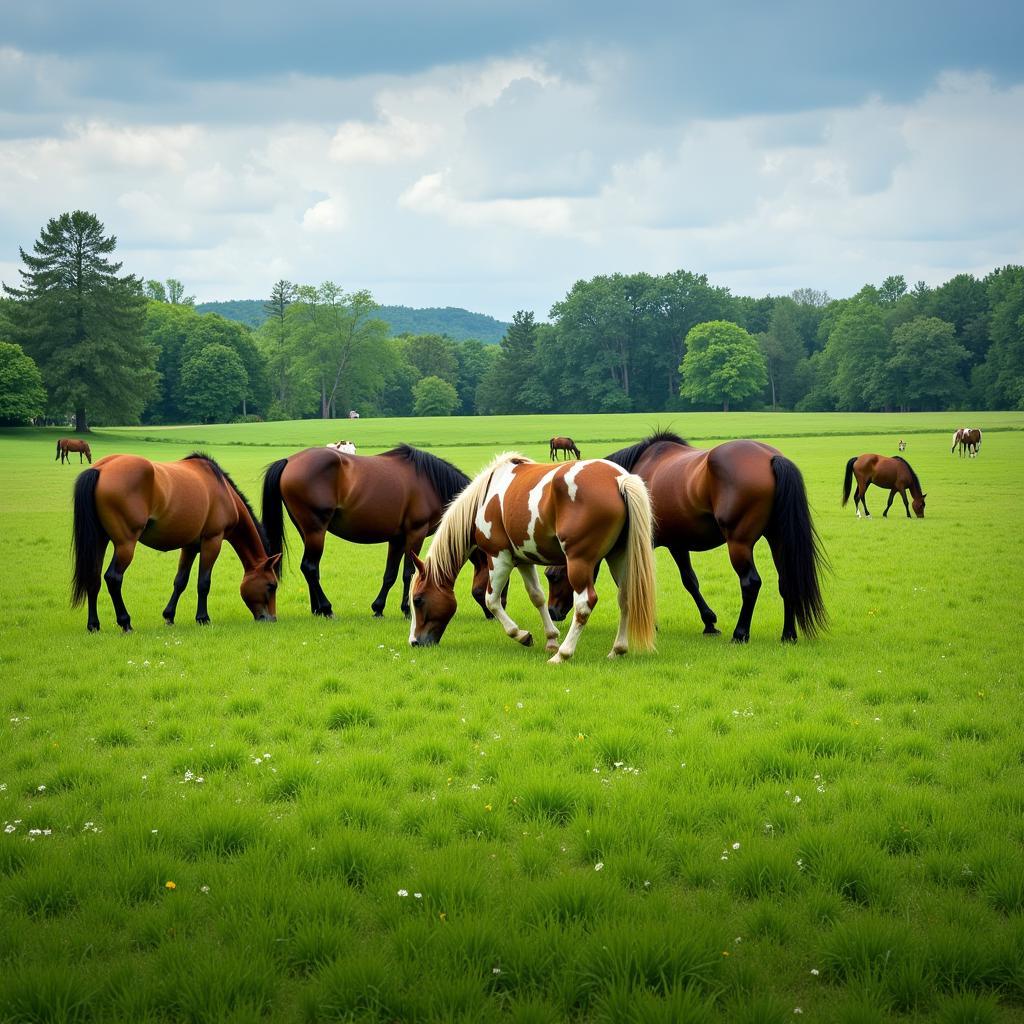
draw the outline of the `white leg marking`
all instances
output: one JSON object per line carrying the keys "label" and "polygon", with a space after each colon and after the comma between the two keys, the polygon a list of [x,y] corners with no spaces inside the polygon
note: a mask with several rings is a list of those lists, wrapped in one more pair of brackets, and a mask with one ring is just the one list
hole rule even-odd
{"label": "white leg marking", "polygon": [[539,580],[536,566],[531,564],[518,567],[530,599],[539,612],[547,641],[546,649],[553,652],[558,650],[559,631],[552,621],[547,605],[547,600]]}
{"label": "white leg marking", "polygon": [[587,591],[582,592],[574,592],[574,615],[572,624],[564,640],[556,653],[548,661],[552,664],[557,664],[570,659],[573,655],[580,636],[593,610],[588,601]]}
{"label": "white leg marking", "polygon": [[509,579],[514,563],[510,551],[504,551],[495,557],[489,574],[489,581],[486,602],[487,606],[508,636],[525,646],[532,644],[532,635],[527,631],[520,628],[501,605],[501,594]]}

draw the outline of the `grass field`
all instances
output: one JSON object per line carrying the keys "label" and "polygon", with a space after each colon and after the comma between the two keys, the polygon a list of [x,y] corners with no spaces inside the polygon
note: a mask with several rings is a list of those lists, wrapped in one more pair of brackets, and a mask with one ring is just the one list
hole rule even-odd
{"label": "grass field", "polygon": [[[338,618],[313,621],[294,556],[281,586],[276,625],[254,624],[238,596],[241,567],[227,547],[214,572],[208,629],[194,625],[194,580],[172,629],[160,623],[177,557],[140,548],[124,584],[136,632],[120,635],[105,591],[100,598],[101,633],[86,634],[84,609],[68,608],[71,469],[54,462],[55,431],[0,431],[4,571],[0,580],[0,1021],[207,1022],[284,1021],[746,1022],[1011,1021],[1024,1019],[1024,709],[1021,666],[1023,414],[735,415],[454,419],[99,430],[91,441],[96,456],[126,450],[169,461],[200,447],[216,457],[257,504],[263,466],[306,445],[353,436],[364,454],[407,440],[452,460],[471,475],[505,447],[545,460],[547,436],[569,432],[591,458],[643,437],[657,422],[701,443],[741,435],[774,442],[801,467],[833,572],[824,587],[833,628],[818,640],[780,646],[782,610],[766,545],[756,549],[764,584],[747,647],[727,643],[741,600],[723,548],[693,559],[725,637],[708,639],[667,555],[659,552],[659,651],[606,662],[618,618],[612,583],[602,573],[599,603],[571,664],[549,667],[542,648],[521,649],[483,618],[460,578],[460,609],[438,649],[412,650],[394,590],[384,619],[371,618],[385,551],[329,540],[321,576]],[[869,491],[873,520],[838,506],[845,460],[866,450],[894,454],[899,435],[928,495],[926,520],[905,520],[900,501],[883,521],[884,493]],[[986,430],[978,460],[950,456],[951,433],[962,419]],[[514,580],[509,610],[531,628],[536,614]]]}

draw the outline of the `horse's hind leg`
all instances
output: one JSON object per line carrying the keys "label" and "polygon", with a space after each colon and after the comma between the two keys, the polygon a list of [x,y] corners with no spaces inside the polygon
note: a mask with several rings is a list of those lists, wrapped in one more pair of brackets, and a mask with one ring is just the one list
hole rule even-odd
{"label": "horse's hind leg", "polygon": [[507,612],[502,602],[502,593],[506,587],[514,564],[510,552],[504,550],[491,560],[486,598],[487,608],[498,621],[508,636],[524,646],[531,646],[533,642],[532,634],[518,626]]}
{"label": "horse's hind leg", "polygon": [[567,576],[574,595],[574,607],[573,620],[565,638],[558,650],[549,660],[549,664],[557,664],[570,659],[574,654],[579,638],[591,615],[598,599],[594,586],[594,565],[587,562],[569,557],[567,561]]}
{"label": "horse's hind leg", "polygon": [[784,611],[784,621],[781,639],[782,643],[797,643],[797,634],[794,604],[786,598],[784,591],[784,575],[785,569],[781,556],[783,551],[780,539],[776,534],[766,535],[778,574],[779,591],[783,601]]}
{"label": "horse's hind leg", "polygon": [[124,632],[132,632],[131,620],[122,596],[122,587],[123,577],[133,559],[136,542],[135,538],[115,544],[113,555],[104,577],[115,611],[116,621]]}
{"label": "horse's hind leg", "polygon": [[172,593],[170,598],[162,614],[167,625],[174,625],[177,605],[181,595],[187,587],[188,582],[193,564],[199,552],[199,544],[194,544],[181,549],[178,569],[174,579]]}
{"label": "horse's hind leg", "polygon": [[208,612],[208,597],[212,581],[212,568],[218,557],[222,543],[223,536],[216,536],[202,541],[199,553],[200,560],[197,584],[198,596],[196,618],[196,622],[201,625],[206,625],[210,623],[210,618]]}
{"label": "horse's hind leg", "polygon": [[761,585],[761,581],[754,562],[752,545],[729,539],[728,547],[731,564],[739,579],[741,589],[742,603],[741,611],[732,637],[733,643],[746,643],[749,639],[752,617]]}
{"label": "horse's hind leg", "polygon": [[388,552],[381,589],[372,603],[371,608],[375,617],[381,617],[384,611],[388,594],[396,581],[406,544],[405,537],[389,540],[388,547]]}
{"label": "horse's hind leg", "polygon": [[547,600],[539,580],[536,566],[529,564],[518,567],[530,599],[539,612],[546,638],[546,650],[553,653],[558,650],[559,642],[559,631],[552,621],[547,605]]}
{"label": "horse's hind leg", "polygon": [[333,607],[321,587],[319,569],[324,547],[325,533],[321,530],[304,535],[304,551],[300,566],[308,587],[312,614],[333,619]]}
{"label": "horse's hind leg", "polygon": [[883,518],[887,517],[889,509],[893,503],[897,491],[894,487],[890,492],[887,504],[883,513]]}
{"label": "horse's hind leg", "polygon": [[692,566],[689,549],[670,546],[669,550],[678,567],[683,585],[694,601],[703,622],[705,635],[720,635],[720,630],[716,627],[717,616],[704,599],[699,588],[699,583]]}

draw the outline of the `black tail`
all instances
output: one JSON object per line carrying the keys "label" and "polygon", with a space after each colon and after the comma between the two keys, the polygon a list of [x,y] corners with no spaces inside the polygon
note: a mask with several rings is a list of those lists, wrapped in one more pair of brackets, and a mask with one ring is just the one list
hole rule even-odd
{"label": "black tail", "polygon": [[[284,517],[280,481],[288,460],[282,459],[267,466],[264,477],[262,499],[262,522],[267,535],[267,550],[269,555],[284,554],[286,549],[286,539],[284,529]],[[283,557],[277,562],[276,573],[279,579],[283,574]]]}
{"label": "black tail", "polygon": [[109,539],[100,521],[96,510],[95,493],[100,474],[96,468],[90,468],[80,473],[74,486],[73,509],[73,550],[72,607],[77,607],[85,600],[89,592],[99,588],[101,579],[102,557]]}
{"label": "black tail", "polygon": [[777,551],[780,595],[793,609],[797,624],[806,635],[813,636],[820,630],[827,628],[828,620],[819,584],[819,575],[829,567],[811,517],[803,478],[797,466],[784,456],[776,455],[771,459],[776,485],[770,530],[777,541]]}
{"label": "black tail", "polygon": [[846,466],[843,488],[842,507],[847,504],[851,490],[853,474],[853,468],[857,458],[856,456],[849,459]]}

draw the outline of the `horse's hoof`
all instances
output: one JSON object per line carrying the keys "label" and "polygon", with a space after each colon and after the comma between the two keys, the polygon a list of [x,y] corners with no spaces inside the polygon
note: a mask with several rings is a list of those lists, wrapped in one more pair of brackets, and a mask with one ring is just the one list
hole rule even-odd
{"label": "horse's hoof", "polygon": [[745,644],[749,642],[749,634],[745,635],[739,634],[734,634],[732,638],[731,642],[735,644]]}
{"label": "horse's hoof", "polygon": [[133,633],[133,629],[130,623],[119,626],[124,634]]}
{"label": "horse's hoof", "polygon": [[784,633],[781,637],[781,642],[785,644],[797,644],[797,634],[786,634]]}
{"label": "horse's hoof", "polygon": [[166,626],[172,626],[176,623],[173,617],[164,616],[164,622]]}
{"label": "horse's hoof", "polygon": [[558,651],[560,644],[559,638],[556,637],[548,641],[545,646],[545,650],[552,653]]}
{"label": "horse's hoof", "polygon": [[721,635],[721,631],[715,625],[709,625],[711,626],[706,626],[703,632],[703,635],[708,636],[717,636]]}
{"label": "horse's hoof", "polygon": [[100,632],[100,627],[99,623],[91,623],[87,625],[88,632]]}
{"label": "horse's hoof", "polygon": [[383,611],[374,609],[372,612],[374,617],[379,618],[383,618]]}
{"label": "horse's hoof", "polygon": [[548,664],[556,665],[564,662],[569,659],[564,657],[557,651],[552,657],[548,659]]}
{"label": "horse's hoof", "polygon": [[197,624],[201,626],[206,626],[211,624],[211,620],[208,615],[205,617],[197,617],[196,620]]}
{"label": "horse's hoof", "polygon": [[533,645],[534,641],[532,634],[528,631],[522,631],[514,637],[518,643],[525,647],[530,647]]}
{"label": "horse's hoof", "polygon": [[611,652],[606,656],[610,660],[614,660],[618,658],[626,655],[627,651],[626,649],[613,648]]}

